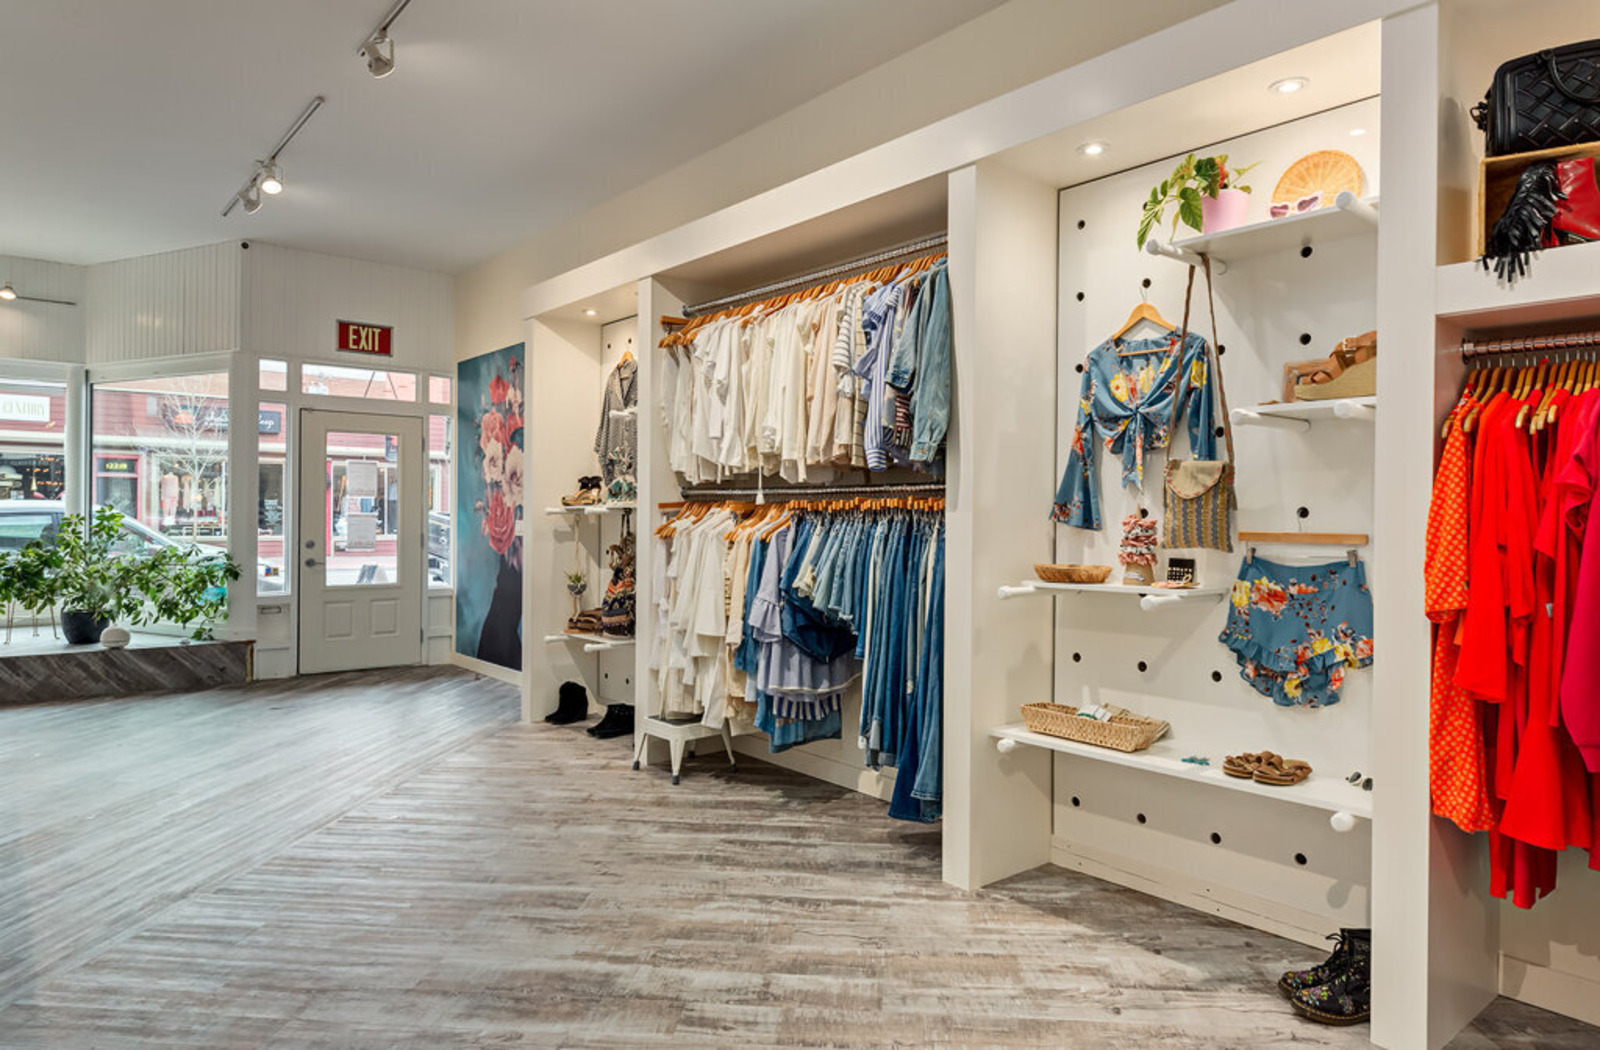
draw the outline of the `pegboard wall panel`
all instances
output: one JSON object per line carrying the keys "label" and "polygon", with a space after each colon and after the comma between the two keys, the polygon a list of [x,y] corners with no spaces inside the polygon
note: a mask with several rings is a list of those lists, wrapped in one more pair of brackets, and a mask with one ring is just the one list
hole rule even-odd
{"label": "pegboard wall panel", "polygon": [[[1282,909],[1274,927],[1365,922],[1370,848],[1368,823],[1346,835],[1331,832],[1327,813],[1061,755],[1056,756],[1054,841],[1058,857],[1123,857],[1126,868],[1186,873],[1212,889],[1185,892],[1253,898],[1263,910]],[[1241,680],[1234,655],[1217,641],[1227,615],[1227,600],[1196,600],[1145,613],[1126,596],[1083,594],[1057,598],[1055,696],[1062,703],[1107,702],[1171,722],[1170,744],[1219,766],[1227,753],[1268,750],[1309,761],[1320,774],[1339,777],[1368,769],[1369,733],[1375,711],[1370,670],[1350,673],[1339,704],[1319,709],[1277,707]],[[1280,399],[1285,364],[1328,355],[1338,340],[1376,327],[1376,228],[1350,236],[1256,255],[1234,258],[1215,280],[1216,340],[1231,409]],[[1142,295],[1175,325],[1182,323],[1187,266],[1136,250],[1135,233],[1142,201],[1179,159],[1173,158],[1061,191],[1060,213],[1057,469],[1064,469],[1075,423],[1085,355],[1119,329]],[[1303,431],[1235,427],[1239,529],[1372,532],[1374,427],[1363,420],[1319,420]],[[1249,222],[1264,221],[1273,186],[1290,162],[1316,149],[1339,149],[1354,155],[1364,170],[1363,196],[1377,196],[1378,101],[1372,99],[1205,148],[1204,154],[1226,152],[1235,164],[1261,162],[1243,180],[1254,187]],[[1098,455],[1104,532],[1058,527],[1056,561],[1115,565],[1122,517],[1138,510],[1160,519],[1164,452],[1146,454],[1143,490],[1120,486],[1120,461],[1102,449]],[[1237,576],[1243,552],[1162,551],[1159,575],[1169,554],[1197,557],[1201,585],[1226,588]],[[1257,555],[1300,566],[1344,559],[1345,550],[1325,547],[1262,547]],[[1212,339],[1203,275],[1196,278],[1190,328]],[[1382,586],[1377,551],[1364,549],[1369,584]],[[1186,429],[1179,426],[1172,454],[1190,459]],[[1155,236],[1170,238],[1170,220]]]}

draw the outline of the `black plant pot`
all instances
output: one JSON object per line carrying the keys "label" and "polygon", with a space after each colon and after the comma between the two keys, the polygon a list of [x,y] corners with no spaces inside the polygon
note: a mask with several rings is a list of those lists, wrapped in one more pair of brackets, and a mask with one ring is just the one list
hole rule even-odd
{"label": "black plant pot", "polygon": [[74,610],[63,610],[61,614],[61,624],[64,637],[68,643],[77,645],[98,643],[105,628],[109,626],[110,621],[105,618],[95,618],[91,613]]}

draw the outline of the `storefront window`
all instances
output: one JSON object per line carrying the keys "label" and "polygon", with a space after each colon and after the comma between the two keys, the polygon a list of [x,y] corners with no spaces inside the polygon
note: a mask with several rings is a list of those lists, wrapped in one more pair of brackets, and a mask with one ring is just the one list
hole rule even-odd
{"label": "storefront window", "polygon": [[427,559],[430,585],[447,585],[451,584],[452,476],[451,415],[431,415],[429,419],[428,458],[428,482]]}
{"label": "storefront window", "polygon": [[96,383],[92,384],[92,484],[89,495],[96,506],[108,505],[171,540],[227,547],[229,527],[227,506],[229,407],[227,372]]}
{"label": "storefront window", "polygon": [[0,501],[58,501],[64,499],[66,465],[64,442],[66,411],[66,386],[58,383],[0,380]]}
{"label": "storefront window", "polygon": [[344,366],[303,363],[301,367],[301,393],[317,395],[375,400],[412,402],[417,401],[417,376],[411,373]]}
{"label": "storefront window", "polygon": [[287,362],[281,360],[261,359],[259,363],[258,380],[258,388],[263,391],[287,391],[288,367]]}
{"label": "storefront window", "polygon": [[449,405],[451,401],[451,392],[452,380],[447,377],[434,375],[428,377],[428,399],[431,404]]}
{"label": "storefront window", "polygon": [[258,454],[258,494],[257,529],[258,595],[282,595],[289,592],[289,577],[285,560],[287,541],[286,461],[287,457],[287,408],[286,404],[261,402],[257,414]]}

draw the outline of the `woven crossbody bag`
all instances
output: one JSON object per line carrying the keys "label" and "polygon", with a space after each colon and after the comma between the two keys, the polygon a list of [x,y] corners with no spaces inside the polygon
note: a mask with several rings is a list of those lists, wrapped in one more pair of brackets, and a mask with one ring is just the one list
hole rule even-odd
{"label": "woven crossbody bag", "polygon": [[[1211,320],[1212,338],[1207,344],[1207,365],[1214,369],[1216,393],[1220,406],[1226,459],[1217,460],[1177,460],[1169,457],[1166,464],[1163,491],[1162,546],[1169,548],[1205,548],[1228,552],[1233,550],[1234,514],[1237,504],[1234,482],[1234,450],[1231,427],[1219,357],[1215,352],[1216,324],[1209,257],[1202,256]],[[1187,337],[1194,273],[1191,265],[1186,295],[1183,334],[1178,347],[1181,353]],[[1178,401],[1175,396],[1172,432],[1176,431]]]}

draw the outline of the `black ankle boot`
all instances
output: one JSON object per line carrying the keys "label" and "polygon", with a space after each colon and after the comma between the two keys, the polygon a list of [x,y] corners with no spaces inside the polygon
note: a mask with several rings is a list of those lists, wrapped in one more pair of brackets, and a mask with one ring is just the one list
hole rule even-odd
{"label": "black ankle boot", "polygon": [[582,685],[569,681],[562,684],[559,691],[558,709],[544,719],[548,724],[565,725],[586,720],[588,713],[588,700],[586,691]]}
{"label": "black ankle boot", "polygon": [[1347,933],[1361,933],[1362,937],[1349,937],[1350,948],[1339,970],[1323,984],[1295,992],[1289,999],[1291,1006],[1304,1017],[1324,1024],[1344,1026],[1369,1021],[1371,999],[1370,976],[1371,956],[1370,931],[1346,931]]}
{"label": "black ankle boot", "polygon": [[598,739],[608,739],[632,734],[634,730],[634,712],[631,704],[608,704],[606,713],[599,723],[589,729],[588,733]]}
{"label": "black ankle boot", "polygon": [[1305,970],[1285,972],[1278,981],[1278,988],[1286,996],[1292,996],[1298,992],[1325,984],[1341,973],[1360,943],[1363,955],[1370,955],[1370,929],[1343,928],[1338,933],[1329,935],[1327,939],[1337,942],[1333,952],[1323,963]]}

